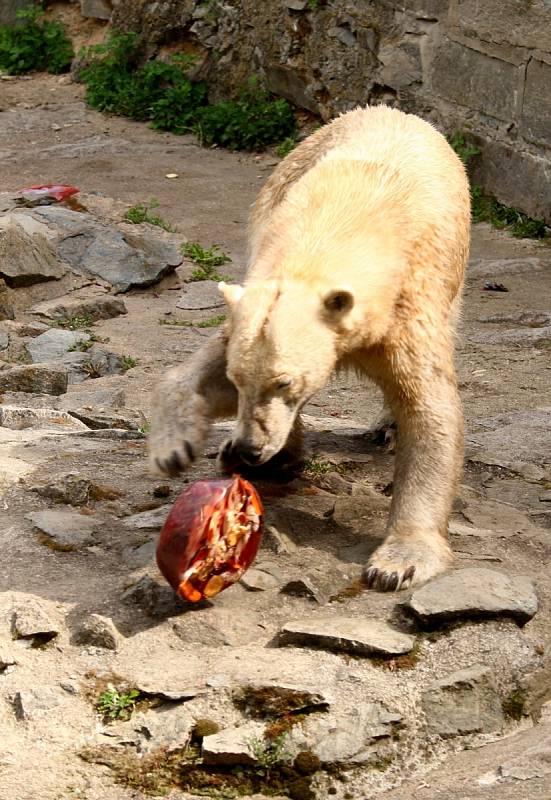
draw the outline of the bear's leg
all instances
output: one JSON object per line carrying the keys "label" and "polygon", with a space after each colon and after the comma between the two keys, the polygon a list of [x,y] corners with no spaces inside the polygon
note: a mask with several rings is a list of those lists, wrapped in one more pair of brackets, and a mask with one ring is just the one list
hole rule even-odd
{"label": "bear's leg", "polygon": [[427,364],[422,357],[404,363],[398,354],[393,361],[406,368],[384,380],[385,394],[398,422],[397,446],[393,496],[385,541],[373,554],[364,571],[364,579],[371,588],[390,591],[424,581],[447,568],[452,563],[452,554],[447,539],[447,523],[462,462],[462,413],[451,359],[447,357],[440,363]]}
{"label": "bear's leg", "polygon": [[172,476],[189,467],[201,451],[212,422],[218,418],[235,416],[237,412],[237,391],[226,375],[226,350],[227,340],[223,334],[218,334],[207,341],[186,364],[176,367],[169,371],[157,389],[154,398],[149,446],[151,466],[158,471]]}
{"label": "bear's leg", "polygon": [[257,466],[252,466],[242,462],[233,450],[233,439],[229,439],[222,445],[218,457],[218,468],[223,472],[229,474],[237,472],[250,479],[284,482],[292,480],[302,469],[304,465],[304,438],[303,427],[301,419],[298,415],[288,437],[285,445],[278,453],[265,463]]}

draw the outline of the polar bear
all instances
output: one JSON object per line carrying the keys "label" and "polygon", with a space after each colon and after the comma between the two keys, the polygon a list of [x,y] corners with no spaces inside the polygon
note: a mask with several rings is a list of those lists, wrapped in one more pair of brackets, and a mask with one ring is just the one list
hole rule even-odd
{"label": "polar bear", "polygon": [[189,362],[170,371],[156,393],[149,446],[152,464],[170,475],[188,467],[200,451],[212,420],[237,415],[236,431],[221,451],[219,462],[229,470],[297,459],[301,448],[300,410],[338,368],[352,368],[378,383],[397,424],[397,444],[393,494],[385,540],[373,553],[362,575],[370,588],[391,591],[424,581],[449,566],[453,557],[447,541],[447,523],[462,461],[462,414],[454,365],[454,336],[469,245],[470,219],[469,188],[464,166],[440,133],[420,118],[383,106],[348,111],[306,139],[278,165],[254,204],[250,227],[250,265],[244,286],[220,284],[231,313],[229,321]]}

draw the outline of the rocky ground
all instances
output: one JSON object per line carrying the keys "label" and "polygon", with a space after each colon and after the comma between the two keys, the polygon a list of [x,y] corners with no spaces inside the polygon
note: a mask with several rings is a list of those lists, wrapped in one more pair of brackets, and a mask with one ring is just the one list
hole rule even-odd
{"label": "rocky ground", "polygon": [[[200,149],[191,138],[156,133],[139,123],[86,110],[81,89],[62,78],[36,77],[0,82],[0,154],[3,176],[0,201],[0,430],[1,543],[0,594],[0,799],[129,800],[172,791],[175,798],[273,795],[295,798],[485,799],[551,798],[551,628],[549,621],[551,562],[551,250],[548,244],[514,240],[482,225],[475,228],[457,364],[467,421],[465,472],[449,530],[457,558],[455,570],[423,587],[396,595],[365,592],[358,583],[361,566],[384,534],[393,456],[363,436],[380,407],[378,392],[350,377],[333,382],[306,410],[313,458],[304,476],[287,486],[259,485],[267,510],[267,528],[257,561],[240,584],[196,608],[179,604],[156,570],[154,552],[158,531],[183,483],[214,474],[213,454],[229,425],[218,425],[209,450],[186,479],[162,481],[148,474],[144,457],[150,393],[162,371],[198,348],[210,328],[159,324],[174,321],[204,322],[225,313],[208,282],[191,283],[179,246],[185,239],[222,247],[233,260],[222,269],[237,280],[244,274],[246,213],[276,158]],[[81,189],[74,203],[26,208],[14,200],[17,189],[44,181],[75,185]],[[154,197],[174,232],[122,221],[127,207]],[[112,719],[96,707],[101,696],[111,702]],[[485,290],[486,281],[505,285],[507,292]],[[120,706],[125,700],[136,705],[131,715]]]}

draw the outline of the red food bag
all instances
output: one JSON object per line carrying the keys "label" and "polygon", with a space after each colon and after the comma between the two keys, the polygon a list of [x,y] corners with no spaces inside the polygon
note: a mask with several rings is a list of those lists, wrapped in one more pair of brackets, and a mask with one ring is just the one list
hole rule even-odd
{"label": "red food bag", "polygon": [[263,507],[257,492],[249,482],[237,476],[231,479],[205,480],[195,482],[183,491],[174,505],[161,531],[157,551],[157,563],[165,578],[180,596],[191,603],[212,597],[239,580],[254,560],[260,543],[263,521]]}
{"label": "red food bag", "polygon": [[50,184],[48,185],[35,185],[21,189],[18,193],[18,196],[27,202],[32,204],[51,203],[52,201],[61,202],[79,192],[78,188],[71,186]]}

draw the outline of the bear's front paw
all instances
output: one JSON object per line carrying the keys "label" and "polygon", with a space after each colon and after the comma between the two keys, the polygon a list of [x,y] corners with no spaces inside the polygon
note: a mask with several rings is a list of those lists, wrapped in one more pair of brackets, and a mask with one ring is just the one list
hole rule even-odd
{"label": "bear's front paw", "polygon": [[165,417],[152,421],[152,427],[149,437],[149,453],[151,469],[155,472],[173,477],[189,468],[200,454],[204,444],[206,424],[202,425],[200,420],[193,425],[187,424],[181,418]]}
{"label": "bear's front paw", "polygon": [[432,535],[420,536],[398,536],[392,533],[373,554],[365,568],[362,577],[368,588],[381,591],[397,591],[425,581],[448,568],[454,559],[446,540],[438,532]]}

